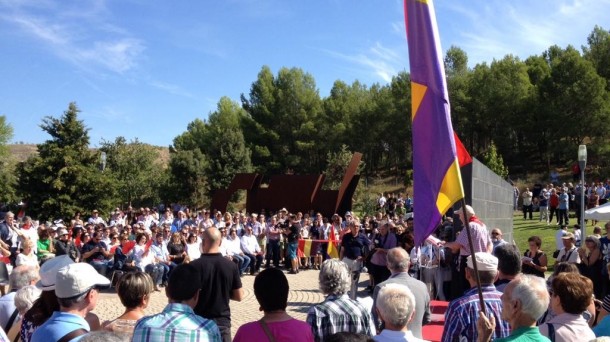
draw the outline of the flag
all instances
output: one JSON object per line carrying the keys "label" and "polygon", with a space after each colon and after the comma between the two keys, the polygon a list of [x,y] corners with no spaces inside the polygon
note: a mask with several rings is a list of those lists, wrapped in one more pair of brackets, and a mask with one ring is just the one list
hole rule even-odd
{"label": "flag", "polygon": [[125,242],[124,242],[122,246],[122,250],[123,254],[127,255],[135,246],[136,242],[132,240],[130,240]]}
{"label": "flag", "polygon": [[405,17],[409,54],[412,100],[413,173],[414,181],[414,232],[416,245],[422,243],[434,230],[440,222],[443,214],[464,195],[450,115],[450,109],[440,44],[432,0],[405,0]]}
{"label": "flag", "polygon": [[339,258],[339,255],[337,245],[338,241],[336,239],[336,235],[335,231],[334,226],[331,226],[329,234],[329,241],[327,249],[327,254],[332,258]]}
{"label": "flag", "polygon": [[325,240],[316,240],[304,239],[300,239],[298,242],[298,248],[297,252],[299,257],[308,257],[315,256],[316,253],[321,243],[326,242]]}
{"label": "flag", "polygon": [[462,167],[471,163],[472,163],[472,158],[459,138],[456,132],[454,130],[454,139],[456,146],[456,150],[459,163],[459,166]]}

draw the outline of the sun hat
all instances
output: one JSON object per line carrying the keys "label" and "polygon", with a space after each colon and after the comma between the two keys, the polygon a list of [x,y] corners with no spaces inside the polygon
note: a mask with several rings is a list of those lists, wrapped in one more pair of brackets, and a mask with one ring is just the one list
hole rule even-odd
{"label": "sun hat", "polygon": [[53,258],[43,263],[41,267],[39,272],[40,276],[40,280],[36,283],[36,287],[44,291],[49,291],[55,289],[56,281],[56,275],[59,269],[66,266],[75,263],[68,255],[62,255]]}
{"label": "sun hat", "polygon": [[110,285],[110,280],[100,274],[90,265],[86,263],[75,263],[62,267],[56,274],[56,282],[55,293],[58,298],[72,298],[80,295],[95,287],[105,287]]}

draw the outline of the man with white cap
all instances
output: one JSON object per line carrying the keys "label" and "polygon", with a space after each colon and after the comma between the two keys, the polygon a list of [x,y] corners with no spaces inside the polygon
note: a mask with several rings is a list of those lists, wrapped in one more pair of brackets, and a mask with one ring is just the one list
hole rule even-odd
{"label": "man with white cap", "polygon": [[573,233],[567,232],[562,238],[563,247],[560,251],[556,259],[556,264],[560,262],[565,262],[575,264],[580,264],[581,262],[579,254],[575,245],[575,237]]}
{"label": "man with white cap", "polygon": [[[470,290],[466,291],[463,296],[456,299],[450,303],[445,314],[445,325],[442,337],[442,342],[461,341],[476,341],[478,336],[477,331],[477,322],[481,308],[476,282],[476,277],[472,260],[472,256],[468,256],[467,260],[466,277],[470,285]],[[501,319],[502,307],[501,292],[497,291],[493,284],[497,274],[498,260],[495,256],[484,252],[475,253],[481,288],[485,305],[485,311],[488,316],[493,315],[495,319],[496,325],[495,331],[492,335],[493,339],[507,337],[510,333],[510,328],[507,322]]]}
{"label": "man with white cap", "polygon": [[56,274],[55,285],[55,291],[60,307],[60,311],[56,311],[47,321],[36,330],[32,336],[31,342],[56,341],[60,341],[64,342],[80,340],[84,334],[88,333],[90,329],[89,325],[85,319],[86,315],[95,308],[99,294],[99,289],[110,285],[110,281],[106,278],[100,275],[91,265],[84,263],[73,263],[61,268]]}

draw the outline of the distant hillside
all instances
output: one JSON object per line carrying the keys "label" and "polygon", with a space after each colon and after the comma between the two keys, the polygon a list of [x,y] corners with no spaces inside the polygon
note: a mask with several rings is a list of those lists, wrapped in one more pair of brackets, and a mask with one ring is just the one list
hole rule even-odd
{"label": "distant hillside", "polygon": [[[37,146],[34,144],[13,144],[8,146],[10,151],[13,157],[19,162],[24,161],[32,155],[37,154]],[[163,165],[167,165],[169,162],[169,150],[167,147],[163,147],[155,146],[155,147],[159,153],[159,159]]]}

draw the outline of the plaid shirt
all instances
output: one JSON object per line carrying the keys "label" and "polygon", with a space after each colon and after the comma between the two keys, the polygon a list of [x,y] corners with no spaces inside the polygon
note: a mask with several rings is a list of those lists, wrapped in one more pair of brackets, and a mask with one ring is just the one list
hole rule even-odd
{"label": "plaid shirt", "polygon": [[[456,299],[450,303],[445,314],[445,325],[441,341],[446,342],[469,341],[476,341],[478,336],[476,325],[479,316],[480,308],[480,303],[477,288],[475,287],[467,291],[463,296]],[[501,319],[502,306],[502,302],[500,298],[502,294],[492,285],[482,285],[482,290],[485,303],[487,315],[493,314],[496,321],[496,329],[492,336],[492,340],[509,336],[510,332],[509,323]]]}
{"label": "plaid shirt", "polygon": [[166,306],[162,312],[156,315],[145,317],[139,320],[135,327],[132,339],[133,342],[143,342],[174,341],[178,342],[187,341],[205,341],[222,342],[219,329],[214,321],[206,319],[195,314],[192,308],[185,304],[177,303],[171,303]]}
{"label": "plaid shirt", "polygon": [[315,341],[322,341],[327,337],[338,332],[349,332],[365,334],[372,337],[376,335],[375,326],[371,314],[364,306],[356,301],[349,298],[346,293],[340,296],[330,295],[321,303],[311,307],[308,313],[306,321],[311,326]]}

